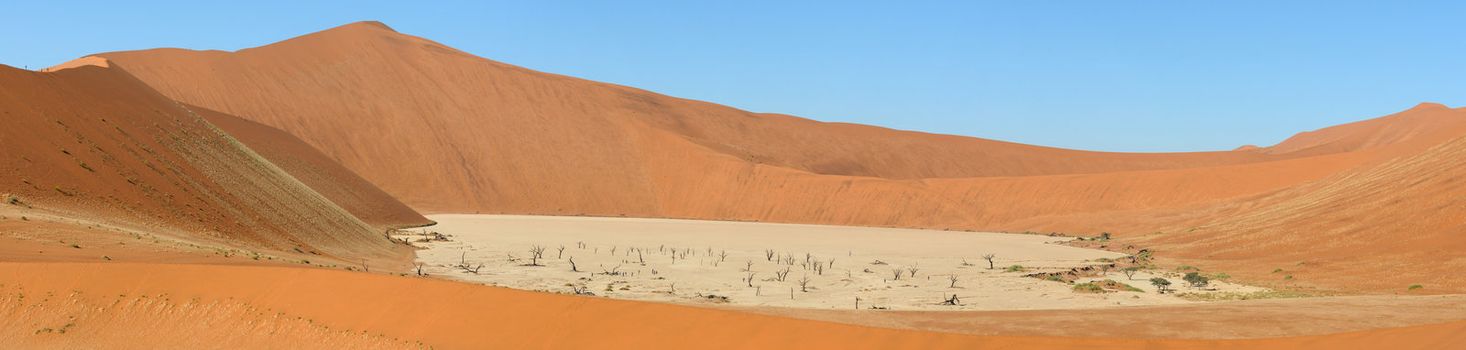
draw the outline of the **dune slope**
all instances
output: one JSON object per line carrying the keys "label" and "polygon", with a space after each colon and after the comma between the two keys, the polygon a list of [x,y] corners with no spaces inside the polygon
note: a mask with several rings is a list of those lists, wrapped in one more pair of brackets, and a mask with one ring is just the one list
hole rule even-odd
{"label": "dune slope", "polygon": [[657,216],[665,214],[652,191],[665,186],[689,186],[698,179],[654,177],[647,168],[677,166],[699,169],[700,164],[676,163],[645,155],[672,142],[686,143],[707,156],[731,158],[747,166],[766,165],[810,174],[900,179],[1073,174],[1239,164],[1292,157],[1258,152],[1225,152],[1141,154],[1074,151],[963,137],[907,132],[853,124],[824,123],[782,115],[751,113],[709,103],[674,98],[631,88],[537,72],[476,57],[431,41],[398,33],[377,23],[362,22],[238,52],[165,49],[101,54],[174,99],[250,119],[294,134],[415,207],[426,210]]}
{"label": "dune slope", "polygon": [[326,199],[218,129],[187,108],[159,94],[121,70],[88,65],[41,74],[0,65],[0,112],[6,125],[0,129],[0,144],[6,145],[0,164],[0,192],[9,193],[6,203],[79,218],[138,224],[204,241],[246,246],[253,249],[298,250],[334,256],[387,257],[401,258],[403,252],[379,232]]}
{"label": "dune slope", "polygon": [[[102,263],[0,263],[0,314],[13,315],[0,321],[0,341],[27,347],[60,348],[97,345],[99,341],[114,341],[114,346],[131,347],[140,334],[160,345],[207,348],[240,345],[328,348],[340,347],[399,348],[422,346],[437,348],[570,348],[635,349],[688,348],[759,349],[791,347],[859,349],[1005,349],[1017,347],[1039,349],[1281,349],[1312,348],[1345,349],[1443,349],[1466,340],[1466,323],[1461,322],[1303,337],[1233,340],[1208,340],[979,336],[874,328],[691,307],[528,292],[434,280],[302,268]],[[21,310],[72,311],[72,318],[41,316],[61,314],[25,312]],[[290,293],[278,292],[287,285]]]}
{"label": "dune slope", "polygon": [[[1240,227],[1265,211],[1296,228],[1331,225],[1308,206],[1279,204],[1308,192],[1333,190],[1325,185],[1349,174],[1377,174],[1355,177],[1352,196],[1312,196],[1318,207],[1346,208],[1354,201],[1376,201],[1384,195],[1408,208],[1428,208],[1440,201],[1400,195],[1411,190],[1450,197],[1464,191],[1448,182],[1400,182],[1409,173],[1384,170],[1401,160],[1445,156],[1428,150],[1466,134],[1466,112],[1429,103],[1389,116],[1300,134],[1275,146],[1220,152],[1139,154],[1076,151],[746,112],[709,103],[675,98],[626,87],[537,72],[477,57],[373,22],[361,22],[237,52],[166,49],[106,53],[87,58],[104,57],[174,99],[235,115],[291,133],[416,209],[439,212],[628,216],[1006,231],[1042,230],[1092,235],[1104,231],[1167,249],[1167,257],[1188,261],[1217,261],[1217,248],[1187,249],[1167,240],[1141,236],[1156,232],[1193,232],[1183,239],[1225,241],[1238,247],[1291,241],[1298,253],[1342,261],[1344,253],[1406,254],[1411,247],[1392,245],[1361,246],[1358,251],[1331,249],[1336,236],[1270,224],[1209,235],[1196,227]],[[1400,216],[1365,215],[1382,241],[1417,236],[1408,227],[1450,230],[1457,221],[1449,216],[1419,216],[1420,224],[1399,225]],[[1385,285],[1419,275],[1399,274],[1374,285],[1347,279],[1318,281],[1332,289],[1386,291]],[[1432,233],[1434,243],[1457,238],[1449,234]],[[1248,278],[1271,279],[1267,275],[1239,272]],[[1248,261],[1240,252],[1229,260]]]}
{"label": "dune slope", "polygon": [[309,187],[358,218],[378,228],[396,228],[429,225],[431,221],[297,138],[277,129],[201,107],[189,106],[188,108],[244,144]]}

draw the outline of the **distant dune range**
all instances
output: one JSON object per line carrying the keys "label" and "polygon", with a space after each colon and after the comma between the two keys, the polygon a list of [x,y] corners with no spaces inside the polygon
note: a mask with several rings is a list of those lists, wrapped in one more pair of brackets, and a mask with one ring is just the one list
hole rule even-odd
{"label": "distant dune range", "polygon": [[[1397,292],[1414,283],[1428,284],[1430,293],[1466,291],[1466,278],[1440,272],[1466,268],[1465,206],[1460,153],[1466,150],[1466,110],[1425,103],[1395,115],[1303,133],[1271,147],[1244,147],[1233,151],[1159,154],[1088,152],[761,114],[619,86],[539,72],[491,61],[424,39],[398,33],[378,22],[359,22],[261,47],[232,52],[167,49],[106,53],[83,59],[105,58],[170,97],[287,131],[419,211],[659,217],[949,229],[1061,232],[1072,234],[1114,233],[1124,244],[1153,249],[1163,258],[1228,273],[1255,282],[1349,292]],[[1294,277],[1285,281],[1276,268]]]}

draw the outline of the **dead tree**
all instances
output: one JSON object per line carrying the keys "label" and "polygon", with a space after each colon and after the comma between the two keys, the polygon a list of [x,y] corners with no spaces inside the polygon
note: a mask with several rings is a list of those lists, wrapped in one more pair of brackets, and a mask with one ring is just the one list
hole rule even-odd
{"label": "dead tree", "polygon": [[989,253],[988,254],[984,254],[982,257],[989,262],[989,269],[993,269],[995,268],[995,264],[994,262],[995,258],[995,254]]}
{"label": "dead tree", "polygon": [[750,272],[752,271],[751,268],[753,264],[754,263],[750,260],[747,260],[745,264],[745,268],[741,271],[746,272]]}
{"label": "dead tree", "polygon": [[577,295],[593,295],[588,292],[588,287],[584,285],[572,285],[571,287],[574,294]]}
{"label": "dead tree", "polygon": [[642,250],[639,247],[637,250],[639,264],[643,265],[644,267],[645,263],[646,265]]}
{"label": "dead tree", "polygon": [[747,282],[748,287],[753,287],[752,282],[756,273],[752,271],[748,271],[745,281]]}
{"label": "dead tree", "polygon": [[956,286],[955,286],[958,281],[959,280],[957,275],[955,274],[951,274],[948,278],[950,283],[948,288],[956,288]]}
{"label": "dead tree", "polygon": [[557,250],[557,259],[559,259],[563,258],[563,252],[566,248],[564,245],[560,245]]}
{"label": "dead tree", "polygon": [[782,271],[776,270],[775,275],[777,281],[782,282],[786,279],[791,270],[791,267],[786,267]]}
{"label": "dead tree", "polygon": [[947,305],[954,305],[952,306],[960,305],[960,301],[958,296],[954,293],[950,298],[946,299],[942,304]]}
{"label": "dead tree", "polygon": [[818,275],[822,275],[824,268],[824,263],[820,261],[814,261],[813,264],[813,268],[817,273]]}
{"label": "dead tree", "polygon": [[576,264],[573,259],[573,256],[569,258],[569,262],[571,266],[572,270],[572,272],[579,272]]}
{"label": "dead tree", "polygon": [[899,281],[904,271],[900,268],[894,268],[892,269],[893,279],[895,281]]}
{"label": "dead tree", "polygon": [[535,245],[530,248],[531,257],[532,261],[528,266],[543,266],[537,263],[538,259],[542,258],[544,252],[546,248],[539,245]]}
{"label": "dead tree", "polygon": [[725,250],[721,250],[719,254],[719,262],[721,262],[725,261],[728,254],[727,254]]}
{"label": "dead tree", "polygon": [[618,265],[608,270],[603,266],[605,265],[600,265],[603,271],[601,274],[611,276],[623,276],[627,273],[623,272],[620,272],[619,269],[622,265]]}
{"label": "dead tree", "polygon": [[911,278],[915,278],[919,268],[913,265],[913,266],[906,268],[909,273]]}
{"label": "dead tree", "polygon": [[775,253],[775,251],[771,249],[767,249],[765,250],[766,260],[771,262],[774,261]]}
{"label": "dead tree", "polygon": [[419,276],[424,276],[423,269],[424,264],[420,262],[416,263],[416,274]]}
{"label": "dead tree", "polygon": [[799,281],[798,279],[798,283],[800,286],[801,292],[807,292],[807,286],[810,281],[811,283],[811,279],[807,276],[809,275],[804,275]]}
{"label": "dead tree", "polygon": [[826,267],[830,268],[834,268],[833,267],[835,260],[834,258],[831,258],[826,265]]}
{"label": "dead tree", "polygon": [[476,266],[464,265],[457,266],[462,269],[467,273],[471,273],[477,275],[480,269],[486,265],[481,263]]}

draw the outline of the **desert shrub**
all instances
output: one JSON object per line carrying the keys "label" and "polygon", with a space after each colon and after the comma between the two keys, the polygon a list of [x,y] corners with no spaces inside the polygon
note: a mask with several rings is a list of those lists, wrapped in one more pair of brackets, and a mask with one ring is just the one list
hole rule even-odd
{"label": "desert shrub", "polygon": [[1189,272],[1182,278],[1194,287],[1203,287],[1209,284],[1209,278],[1202,275],[1196,272]]}
{"label": "desert shrub", "polygon": [[1099,285],[1090,281],[1085,283],[1078,283],[1073,286],[1073,291],[1079,293],[1104,293],[1109,292]]}
{"label": "desert shrub", "polygon": [[1133,280],[1133,275],[1139,271],[1141,270],[1141,268],[1137,266],[1130,266],[1132,267],[1127,267],[1121,270],[1126,275],[1127,279],[1129,279]]}
{"label": "desert shrub", "polygon": [[1169,286],[1173,283],[1168,280],[1160,277],[1150,279],[1151,284],[1157,287],[1159,293],[1163,294],[1169,290]]}
{"label": "desert shrub", "polygon": [[1098,281],[1091,282],[1107,290],[1121,291],[1134,292],[1143,292],[1143,290],[1137,288],[1127,284],[1107,279]]}
{"label": "desert shrub", "polygon": [[1186,293],[1176,294],[1182,299],[1194,301],[1224,301],[1247,300],[1272,299],[1311,297],[1312,295],[1300,292],[1286,291],[1259,291],[1255,292],[1222,292],[1200,293]]}
{"label": "desert shrub", "polygon": [[1224,273],[1217,273],[1211,278],[1218,280],[1222,280],[1224,281],[1231,278],[1230,274]]}
{"label": "desert shrub", "polygon": [[1025,267],[1024,267],[1020,265],[1011,265],[1004,270],[1007,272],[1021,272],[1025,271]]}
{"label": "desert shrub", "polygon": [[1408,290],[1416,290],[1423,289],[1423,286],[1419,284],[1413,284],[1408,287]]}

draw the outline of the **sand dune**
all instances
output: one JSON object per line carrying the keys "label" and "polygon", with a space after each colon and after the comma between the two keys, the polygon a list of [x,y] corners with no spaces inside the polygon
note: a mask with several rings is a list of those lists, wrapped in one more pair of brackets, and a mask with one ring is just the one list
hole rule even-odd
{"label": "sand dune", "polygon": [[[433,280],[301,268],[103,263],[0,263],[0,313],[22,317],[3,317],[0,340],[25,347],[58,348],[94,345],[103,342],[128,348],[139,335],[157,340],[156,344],[208,348],[226,344],[292,347],[306,345],[324,347],[402,348],[424,346],[439,348],[570,348],[591,347],[607,349],[686,348],[761,349],[791,347],[858,349],[1006,349],[1015,347],[1053,349],[1283,349],[1306,348],[1351,349],[1440,349],[1466,341],[1466,323],[1460,322],[1303,337],[1231,340],[1201,340],[980,336],[863,327],[692,307],[527,292]],[[20,310],[75,311],[72,318],[42,319]]]}
{"label": "sand dune", "polygon": [[203,241],[271,250],[299,250],[334,256],[400,259],[405,252],[371,227],[345,211],[200,118],[190,110],[157,93],[118,69],[87,65],[43,74],[0,66],[0,107],[6,126],[0,129],[0,142],[7,146],[0,162],[0,192],[9,193],[6,205],[22,206],[63,216],[146,225],[152,229]]}
{"label": "sand dune", "polygon": [[291,135],[270,127],[201,107],[189,106],[188,108],[246,145],[252,150],[356,217],[378,228],[396,228],[429,225],[431,221],[318,151]]}
{"label": "sand dune", "polygon": [[[751,113],[709,103],[674,98],[636,89],[537,72],[480,58],[372,23],[357,23],[261,47],[232,52],[165,49],[101,54],[171,97],[277,127],[300,137],[415,207],[432,211],[664,216],[677,205],[662,204],[658,188],[697,186],[696,179],[657,176],[648,172],[664,167],[700,168],[696,163],[675,162],[651,155],[668,148],[734,161],[741,167],[768,166],[805,174],[836,175],[830,182],[843,182],[846,176],[906,180],[940,178],[1074,174],[1229,165],[1288,158],[1292,155],[1254,152],[1219,152],[1156,154],[1083,152],[963,137],[900,131],[853,124],[824,123],[782,115]],[[688,217],[721,218],[718,213],[694,212]]]}
{"label": "sand dune", "polygon": [[[477,57],[373,22],[362,22],[238,52],[164,49],[96,54],[37,73],[0,66],[0,143],[6,146],[0,166],[0,314],[0,343],[28,347],[205,347],[217,346],[399,348],[719,347],[724,348],[1008,348],[1012,347],[1200,349],[1301,348],[1441,348],[1464,342],[1459,299],[1327,299],[1149,309],[1157,317],[1117,322],[1132,329],[1107,335],[1088,324],[1049,338],[1042,330],[1076,320],[1099,323],[1128,310],[1067,314],[894,314],[762,310],[758,312],[893,328],[875,328],[716,309],[507,290],[431,279],[340,271],[359,261],[381,274],[405,271],[411,252],[385,238],[382,229],[430,223],[415,211],[654,217],[971,230],[1113,232],[1116,240],[1090,244],[1127,252],[1148,247],[1167,265],[1191,265],[1263,286],[1305,291],[1432,294],[1465,292],[1466,211],[1459,200],[1466,192],[1466,110],[1427,103],[1389,116],[1302,133],[1276,145],[1214,152],[1144,154],[1079,151],[756,113],[619,86],[538,72]],[[1359,306],[1364,314],[1387,317],[1392,302],[1423,313],[1376,323],[1342,319],[1331,310]],[[1206,317],[1211,310],[1232,323],[1273,315],[1234,332],[1193,329],[1226,324]],[[1285,339],[1165,340],[1146,337],[1254,338],[1303,334]],[[968,318],[985,317],[1025,321],[999,327]],[[1288,314],[1307,315],[1308,327],[1291,327]]]}
{"label": "sand dune", "polygon": [[[1195,228],[1246,220],[1264,205],[1276,216],[1293,218],[1283,233],[1230,235],[1225,241],[1234,246],[1286,241],[1314,260],[1342,260],[1351,256],[1322,244],[1335,236],[1310,234],[1306,228],[1326,224],[1306,210],[1291,211],[1277,202],[1351,174],[1362,174],[1408,156],[1427,163],[1425,150],[1466,134],[1466,112],[1427,103],[1394,115],[1303,133],[1274,146],[1219,152],[1138,154],[1077,151],[840,123],[825,123],[784,115],[751,113],[709,103],[675,98],[641,90],[533,71],[485,59],[372,22],[361,22],[237,52],[162,49],[98,54],[170,97],[275,127],[300,138],[417,210],[441,212],[657,217],[949,229],[1018,231],[1035,230],[1090,234],[1106,231],[1137,243],[1164,246],[1173,260],[1218,262],[1216,268],[1241,269],[1243,264],[1221,263],[1214,245],[1189,250],[1143,233],[1189,231],[1186,240],[1222,240]],[[1443,194],[1460,193],[1461,186],[1414,187],[1386,177],[1356,177],[1348,195],[1321,196],[1322,206],[1348,207],[1345,199],[1373,194],[1396,195],[1403,189]],[[1413,273],[1369,285],[1352,278],[1314,280],[1317,286],[1337,290],[1391,291],[1403,279],[1421,278]],[[1372,216],[1373,235],[1385,240],[1416,236],[1391,216]],[[1420,216],[1421,227],[1446,227],[1459,222],[1447,216]],[[1357,251],[1394,254],[1411,250],[1387,245],[1363,246]],[[1398,195],[1391,200],[1422,208],[1437,203]],[[1459,291],[1456,280],[1430,279],[1446,291]],[[1246,278],[1270,280],[1272,276],[1243,272]],[[1341,265],[1345,276],[1364,266]],[[1429,242],[1454,241],[1441,233]]]}

